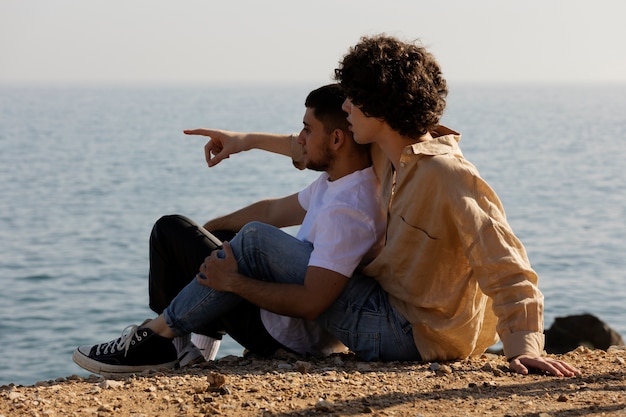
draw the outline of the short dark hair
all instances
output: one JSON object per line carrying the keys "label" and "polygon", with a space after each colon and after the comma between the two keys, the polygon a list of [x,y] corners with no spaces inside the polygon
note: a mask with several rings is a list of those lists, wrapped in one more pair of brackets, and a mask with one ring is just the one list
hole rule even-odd
{"label": "short dark hair", "polygon": [[351,48],[335,71],[335,78],[340,84],[354,105],[358,105],[365,115],[382,119],[388,123],[390,127],[405,136],[415,139],[426,133],[438,124],[446,105],[447,85],[439,65],[433,55],[422,46],[416,44],[403,42],[395,38],[382,34],[370,37],[362,37],[359,43]]}
{"label": "short dark hair", "polygon": [[326,133],[330,133],[335,129],[340,129],[347,132],[349,125],[347,118],[347,113],[342,110],[342,105],[346,98],[346,94],[339,84],[335,83],[317,88],[309,93],[305,101],[305,106],[312,109],[316,118],[322,122]]}

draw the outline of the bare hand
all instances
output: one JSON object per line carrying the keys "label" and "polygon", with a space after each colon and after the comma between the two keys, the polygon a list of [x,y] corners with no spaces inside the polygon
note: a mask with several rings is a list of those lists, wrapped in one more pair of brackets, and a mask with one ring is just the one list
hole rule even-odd
{"label": "bare hand", "polygon": [[223,247],[224,259],[218,256],[220,251],[216,250],[211,253],[200,266],[199,272],[196,276],[197,281],[201,284],[219,291],[229,291],[231,281],[238,276],[238,266],[231,247],[228,241],[223,241]]}
{"label": "bare hand", "polygon": [[551,358],[538,356],[536,357],[525,355],[520,355],[510,361],[509,368],[515,372],[525,375],[529,374],[529,368],[545,371],[552,375],[561,377],[565,376],[570,377],[580,375],[580,371],[564,361]]}
{"label": "bare hand", "polygon": [[228,159],[231,154],[237,153],[243,150],[241,145],[242,133],[211,129],[199,128],[200,129],[184,130],[184,133],[188,135],[198,135],[210,137],[210,139],[204,147],[205,158],[209,167],[215,166],[224,159]]}

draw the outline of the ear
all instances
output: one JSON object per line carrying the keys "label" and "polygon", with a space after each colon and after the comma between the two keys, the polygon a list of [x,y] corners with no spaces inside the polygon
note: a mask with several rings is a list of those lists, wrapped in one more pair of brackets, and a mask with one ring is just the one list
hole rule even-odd
{"label": "ear", "polygon": [[345,133],[340,129],[336,129],[332,132],[331,137],[331,147],[336,150],[340,148],[344,143],[346,139]]}

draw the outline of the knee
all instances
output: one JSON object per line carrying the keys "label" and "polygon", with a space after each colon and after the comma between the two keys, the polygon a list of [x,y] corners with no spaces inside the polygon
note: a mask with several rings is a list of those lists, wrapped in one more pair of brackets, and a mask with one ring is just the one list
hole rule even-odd
{"label": "knee", "polygon": [[179,215],[166,215],[157,220],[153,226],[149,238],[149,246],[151,251],[155,248],[159,248],[169,244],[169,243],[180,231],[180,225],[183,220],[184,222],[184,217]]}
{"label": "knee", "polygon": [[189,223],[189,220],[184,216],[176,214],[171,215],[165,215],[158,219],[153,226],[151,233],[151,240],[160,238],[159,236],[167,235],[169,231],[174,229],[178,226],[184,223]]}
{"label": "knee", "polygon": [[230,242],[233,251],[237,257],[242,256],[251,256],[257,252],[257,251],[253,249],[263,248],[269,239],[269,230],[274,227],[255,220],[244,225],[241,229]]}
{"label": "knee", "polygon": [[244,225],[238,234],[240,239],[244,240],[248,242],[254,242],[258,243],[266,240],[271,239],[272,232],[277,229],[275,227],[262,222],[257,221],[253,221]]}
{"label": "knee", "polygon": [[258,234],[261,230],[261,233],[264,229],[268,227],[268,225],[264,223],[257,221],[251,221],[243,226],[240,232],[245,235],[249,235]]}
{"label": "knee", "polygon": [[154,227],[162,228],[166,227],[170,227],[171,225],[183,223],[187,223],[190,221],[186,217],[178,214],[172,214],[170,215],[164,215],[155,223]]}

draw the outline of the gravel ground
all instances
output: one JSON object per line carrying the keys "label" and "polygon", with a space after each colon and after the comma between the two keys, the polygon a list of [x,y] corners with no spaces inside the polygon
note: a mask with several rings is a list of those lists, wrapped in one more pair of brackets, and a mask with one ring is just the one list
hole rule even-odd
{"label": "gravel ground", "polygon": [[0,385],[0,417],[107,416],[147,417],[152,416],[172,417],[217,415],[228,416],[408,416],[416,417],[483,416],[626,416],[626,348],[622,346],[603,351],[580,347],[572,352],[558,356],[579,368],[583,375],[573,378],[560,378],[539,374],[523,376],[511,373],[504,358],[498,355],[488,354],[466,361],[440,363],[361,363],[351,355],[336,355],[322,360],[282,355],[269,359],[229,356],[218,361],[167,372],[157,370],[118,379],[108,379],[93,375],[87,378],[71,376],[51,381],[42,381],[30,386]]}

